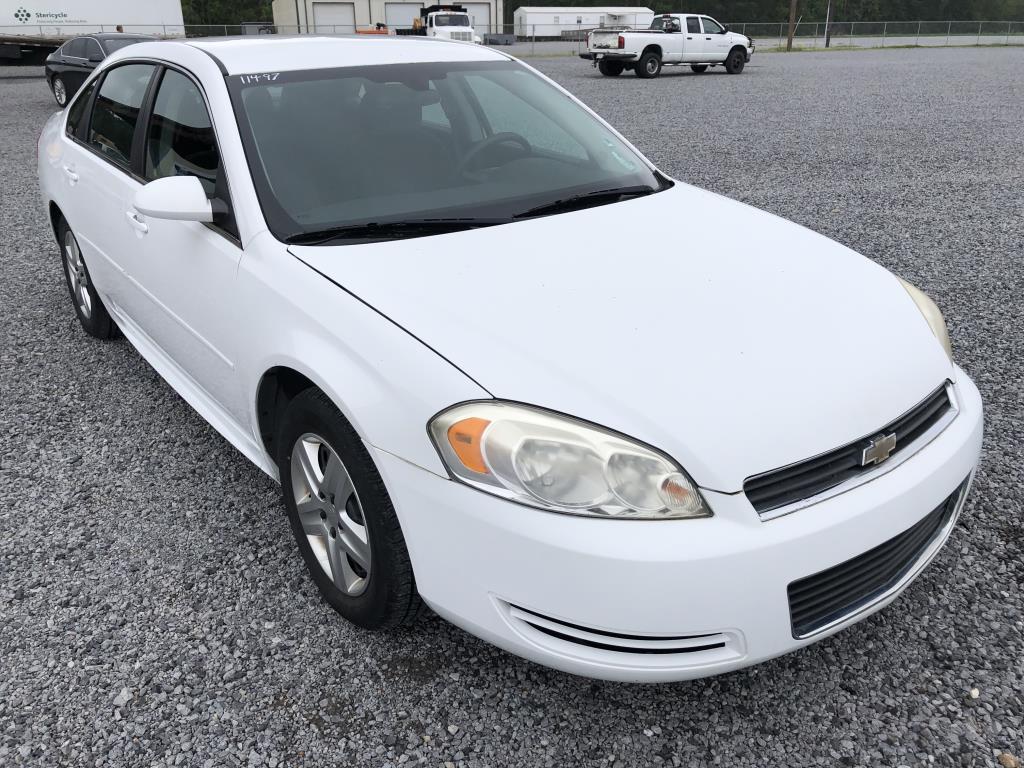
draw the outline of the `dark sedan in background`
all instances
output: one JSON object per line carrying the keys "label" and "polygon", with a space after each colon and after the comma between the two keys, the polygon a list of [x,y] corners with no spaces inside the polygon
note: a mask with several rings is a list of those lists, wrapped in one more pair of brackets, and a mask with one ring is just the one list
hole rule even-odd
{"label": "dark sedan in background", "polygon": [[46,79],[58,104],[63,108],[81,86],[94,68],[109,55],[119,49],[131,44],[154,39],[152,36],[120,33],[99,33],[78,37],[69,40],[47,57],[45,68]]}

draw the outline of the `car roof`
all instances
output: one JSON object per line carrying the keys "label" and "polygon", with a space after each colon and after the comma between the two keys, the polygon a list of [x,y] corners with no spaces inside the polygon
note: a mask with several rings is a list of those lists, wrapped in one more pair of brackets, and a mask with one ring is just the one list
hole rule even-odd
{"label": "car roof", "polygon": [[180,43],[203,50],[215,58],[227,74],[239,74],[303,70],[380,64],[509,60],[508,56],[481,45],[415,36],[359,36],[345,37],[300,35],[292,36],[264,35],[215,39],[193,39]]}
{"label": "car roof", "polygon": [[152,35],[137,33],[96,33],[88,35],[83,35],[86,37],[92,37],[101,40],[112,39],[110,40],[123,39],[157,40],[158,38]]}

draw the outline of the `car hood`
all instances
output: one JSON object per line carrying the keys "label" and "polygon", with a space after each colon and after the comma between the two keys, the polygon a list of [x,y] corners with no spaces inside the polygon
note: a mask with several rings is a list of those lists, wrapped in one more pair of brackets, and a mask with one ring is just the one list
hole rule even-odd
{"label": "car hood", "polygon": [[894,275],[844,246],[778,217],[699,189],[679,184],[660,194],[564,214],[447,235],[353,246],[290,246],[291,253],[428,344],[495,396],[555,410],[617,430],[671,454],[705,489],[739,492],[744,478],[822,453],[875,432],[923,399],[953,374],[953,367],[914,303]]}

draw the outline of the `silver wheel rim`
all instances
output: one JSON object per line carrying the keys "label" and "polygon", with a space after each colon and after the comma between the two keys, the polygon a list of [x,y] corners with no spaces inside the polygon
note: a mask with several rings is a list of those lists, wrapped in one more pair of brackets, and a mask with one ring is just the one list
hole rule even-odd
{"label": "silver wheel rim", "polygon": [[652,58],[648,60],[646,67],[648,74],[654,74],[657,70],[657,63],[656,59]]}
{"label": "silver wheel rim", "polygon": [[89,291],[89,280],[77,241],[71,231],[67,231],[64,238],[64,256],[65,268],[73,299],[78,309],[84,317],[89,318],[91,314],[91,297]]}
{"label": "silver wheel rim", "polygon": [[59,78],[54,81],[54,93],[58,103],[63,106],[66,101],[67,95],[65,86],[62,80]]}
{"label": "silver wheel rim", "polygon": [[292,448],[290,466],[292,489],[300,523],[320,567],[338,589],[350,596],[357,596],[366,590],[371,570],[371,549],[362,506],[349,473],[337,454],[324,438],[312,433],[305,433],[297,440]]}

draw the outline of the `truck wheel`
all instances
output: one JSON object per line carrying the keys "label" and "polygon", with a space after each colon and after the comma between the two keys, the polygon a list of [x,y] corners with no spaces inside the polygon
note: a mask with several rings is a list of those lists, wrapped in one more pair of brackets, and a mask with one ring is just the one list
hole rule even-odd
{"label": "truck wheel", "polygon": [[660,57],[657,53],[651,52],[647,52],[641,56],[635,68],[636,75],[641,78],[647,79],[657,77],[660,73],[662,62]]}
{"label": "truck wheel", "polygon": [[690,66],[691,70],[695,73],[703,73],[708,69],[708,65],[704,64],[696,64]]}
{"label": "truck wheel", "polygon": [[743,71],[745,63],[745,52],[740,48],[734,48],[729,54],[725,62],[726,71],[730,74],[738,74]]}
{"label": "truck wheel", "polygon": [[598,65],[598,69],[602,75],[612,77],[620,75],[624,68],[623,62],[620,62],[601,60]]}

